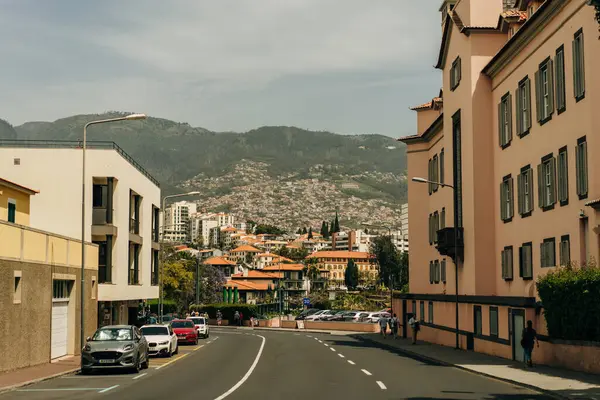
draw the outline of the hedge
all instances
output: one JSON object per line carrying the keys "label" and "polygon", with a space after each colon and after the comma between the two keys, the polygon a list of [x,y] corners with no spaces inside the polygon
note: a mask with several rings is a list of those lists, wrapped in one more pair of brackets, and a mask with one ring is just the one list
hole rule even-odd
{"label": "hedge", "polygon": [[209,314],[209,318],[216,318],[217,310],[220,310],[224,320],[234,321],[234,315],[236,310],[243,313],[243,319],[246,320],[252,317],[256,317],[258,313],[258,309],[256,305],[248,304],[235,304],[224,303],[220,304],[196,305],[190,305],[190,311],[205,312]]}
{"label": "hedge", "polygon": [[565,267],[549,273],[543,277],[539,277],[537,283],[537,289],[543,305],[549,336],[553,338],[568,340],[600,341],[600,291],[600,269],[592,267],[576,268]]}
{"label": "hedge", "polygon": [[[177,313],[178,312],[177,308],[177,304],[176,301],[172,300],[168,300],[164,300],[163,310],[165,314],[173,313]],[[159,314],[158,303],[158,299],[152,299],[147,301],[147,303],[150,308],[152,313],[154,313]]]}

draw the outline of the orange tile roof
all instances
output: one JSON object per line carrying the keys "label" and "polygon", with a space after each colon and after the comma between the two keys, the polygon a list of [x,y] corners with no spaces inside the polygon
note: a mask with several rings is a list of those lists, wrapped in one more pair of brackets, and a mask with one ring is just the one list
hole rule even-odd
{"label": "orange tile roof", "polygon": [[303,264],[290,264],[280,263],[282,264],[272,265],[268,266],[262,269],[262,271],[280,271],[278,270],[285,271],[303,271],[305,267]]}
{"label": "orange tile roof", "polygon": [[440,106],[443,101],[441,97],[435,97],[429,102],[416,106],[409,108],[412,110],[417,111],[425,109],[429,109],[434,108],[438,106]]}
{"label": "orange tile roof", "polygon": [[241,246],[240,246],[235,249],[231,250],[232,254],[234,252],[253,252],[260,253],[261,251],[252,246],[248,245],[243,245]]}
{"label": "orange tile roof", "polygon": [[29,188],[11,181],[1,178],[0,179],[0,184],[2,184],[8,187],[10,187],[16,190],[27,193],[27,194],[34,195],[39,193],[39,191]]}
{"label": "orange tile roof", "polygon": [[225,258],[220,256],[213,256],[203,261],[203,264],[212,265],[236,265],[236,263]]}
{"label": "orange tile roof", "polygon": [[359,259],[366,259],[370,258],[370,254],[366,252],[346,251],[318,251],[308,256],[308,258],[338,258]]}
{"label": "orange tile roof", "polygon": [[186,245],[177,245],[179,246],[175,246],[174,249],[180,251],[180,250],[184,250],[188,248]]}
{"label": "orange tile roof", "polygon": [[277,279],[281,277],[281,274],[277,273],[265,272],[263,272],[259,270],[248,270],[248,274],[245,277],[243,273],[238,273],[231,276],[232,279]]}
{"label": "orange tile roof", "polygon": [[502,13],[501,16],[506,19],[518,18],[518,22],[522,22],[527,20],[528,19],[528,15],[526,11],[521,11],[517,9],[509,9]]}
{"label": "orange tile roof", "polygon": [[258,283],[241,280],[232,281],[234,280],[228,280],[224,286],[227,287],[238,288],[238,291],[267,291],[269,287],[270,283]]}
{"label": "orange tile roof", "polygon": [[223,232],[237,232],[237,229],[232,227],[228,227],[221,230]]}

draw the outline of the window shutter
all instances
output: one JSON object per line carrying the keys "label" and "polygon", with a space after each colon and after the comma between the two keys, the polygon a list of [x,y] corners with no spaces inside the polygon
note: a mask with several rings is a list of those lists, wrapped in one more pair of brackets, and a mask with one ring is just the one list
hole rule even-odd
{"label": "window shutter", "polygon": [[522,277],[524,276],[524,264],[525,260],[524,253],[524,247],[520,247],[519,250],[519,276]]}
{"label": "window shutter", "polygon": [[433,263],[434,262],[430,261],[429,270],[429,278],[430,284],[433,283]]}
{"label": "window shutter", "polygon": [[567,265],[570,261],[570,241],[566,240],[568,241],[564,241],[564,264]]}
{"label": "window shutter", "polygon": [[503,181],[500,185],[500,210],[501,220],[505,220],[506,219],[505,204],[506,195],[505,194],[505,186]]}
{"label": "window shutter", "polygon": [[540,70],[539,70],[535,72],[535,80],[536,102],[536,111],[537,121],[541,123],[542,117],[542,106],[541,108],[542,100],[541,82],[540,75]]}
{"label": "window shutter", "polygon": [[545,243],[541,243],[540,248],[541,263],[541,267],[545,267],[547,266],[546,261],[546,245]]}
{"label": "window shutter", "polygon": [[512,95],[513,94],[509,93],[507,99],[508,115],[508,131],[506,137],[507,135],[507,143],[511,141],[512,139],[512,128],[513,124],[512,115]]}
{"label": "window shutter", "polygon": [[498,105],[498,126],[499,144],[501,147],[505,145],[503,138],[503,126],[504,126],[503,122],[503,118],[504,114],[502,112],[502,100]]}
{"label": "window shutter", "polygon": [[514,215],[514,183],[513,185],[514,179],[511,177],[508,181],[508,189],[507,193],[509,205],[509,213],[508,218],[512,218]]}
{"label": "window shutter", "polygon": [[557,193],[557,189],[556,168],[556,158],[553,157],[550,161],[549,165],[551,178],[551,200],[550,205],[554,204],[556,203]]}
{"label": "window shutter", "polygon": [[527,79],[525,83],[525,89],[524,87],[526,99],[527,114],[528,118],[527,119],[527,123],[525,127],[525,131],[531,128],[532,121],[531,102],[531,92],[530,83],[531,85],[530,79]]}
{"label": "window shutter", "polygon": [[[428,180],[431,181],[432,179],[432,161],[433,160],[429,159],[428,164]],[[428,191],[431,196],[432,193],[432,184],[428,182]]]}
{"label": "window shutter", "polygon": [[507,273],[506,275],[508,279],[513,279],[513,252],[511,247],[510,249],[506,250],[507,266]]}
{"label": "window shutter", "polygon": [[529,245],[525,247],[526,268],[526,277],[531,279],[532,275],[532,246]]}
{"label": "window shutter", "polygon": [[458,57],[457,62],[457,67],[456,65],[457,71],[457,80],[455,83],[457,86],[460,82],[462,77],[462,72],[461,59],[462,58]]}
{"label": "window shutter", "polygon": [[549,99],[549,115],[552,115],[554,111],[554,66],[553,61],[554,60],[550,59],[547,66],[548,76]]}
{"label": "window shutter", "polygon": [[539,164],[537,168],[538,182],[538,195],[539,207],[541,208],[545,207],[545,203],[544,201],[545,197],[543,194],[544,181],[543,172],[543,164]]}
{"label": "window shutter", "polygon": [[523,174],[519,174],[518,177],[518,195],[517,193],[518,201],[518,211],[519,215],[523,215],[525,213],[524,210],[524,189]]}
{"label": "window shutter", "polygon": [[519,85],[515,93],[516,99],[516,134],[520,136],[524,133],[523,126],[522,109],[523,111],[522,97],[522,93],[523,89]]}
{"label": "window shutter", "polygon": [[588,194],[588,174],[587,151],[587,142],[583,142],[581,145],[582,172],[581,174],[582,178],[582,195],[584,196]]}
{"label": "window shutter", "polygon": [[582,187],[581,189],[582,184],[582,180],[581,176],[582,176],[581,147],[582,146],[578,145],[576,147],[576,183],[577,193],[580,197],[582,193]]}
{"label": "window shutter", "polygon": [[534,208],[534,188],[533,175],[533,171],[530,167],[527,171],[529,186],[529,206],[527,210],[525,211],[526,213],[532,211]]}
{"label": "window shutter", "polygon": [[581,96],[585,94],[585,64],[584,53],[585,55],[584,48],[584,37],[583,33],[581,33],[580,38],[580,44],[579,53],[580,65],[578,73],[579,73],[580,86],[579,95]]}
{"label": "window shutter", "polygon": [[446,261],[444,258],[441,263],[441,279],[443,283],[446,283]]}
{"label": "window shutter", "polygon": [[504,280],[506,277],[506,258],[505,256],[506,250],[502,250],[501,253],[501,275]]}

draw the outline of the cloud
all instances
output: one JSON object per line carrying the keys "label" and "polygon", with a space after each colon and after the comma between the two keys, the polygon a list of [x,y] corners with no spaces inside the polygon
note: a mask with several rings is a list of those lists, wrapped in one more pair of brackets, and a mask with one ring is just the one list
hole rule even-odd
{"label": "cloud", "polygon": [[10,89],[13,99],[0,98],[1,116],[14,123],[38,119],[54,119],[81,112],[100,112],[106,109],[137,110],[217,130],[248,130],[259,124],[283,124],[348,133],[369,131],[396,136],[414,131],[414,116],[406,111],[409,105],[424,101],[437,92],[440,83],[439,74],[430,67],[434,61],[440,35],[437,1],[363,0],[169,0],[141,0],[90,2],[67,0],[44,2],[28,0],[10,0],[0,15],[0,51],[4,56],[1,64],[0,85]]}

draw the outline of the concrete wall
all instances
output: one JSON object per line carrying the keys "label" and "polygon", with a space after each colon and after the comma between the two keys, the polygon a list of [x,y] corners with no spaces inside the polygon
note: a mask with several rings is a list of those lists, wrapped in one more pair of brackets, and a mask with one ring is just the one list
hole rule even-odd
{"label": "concrete wall", "polygon": [[332,322],[326,321],[305,321],[304,323],[305,329],[319,329],[324,330],[343,331],[366,332],[379,332],[378,324],[368,323],[339,322],[333,321]]}

